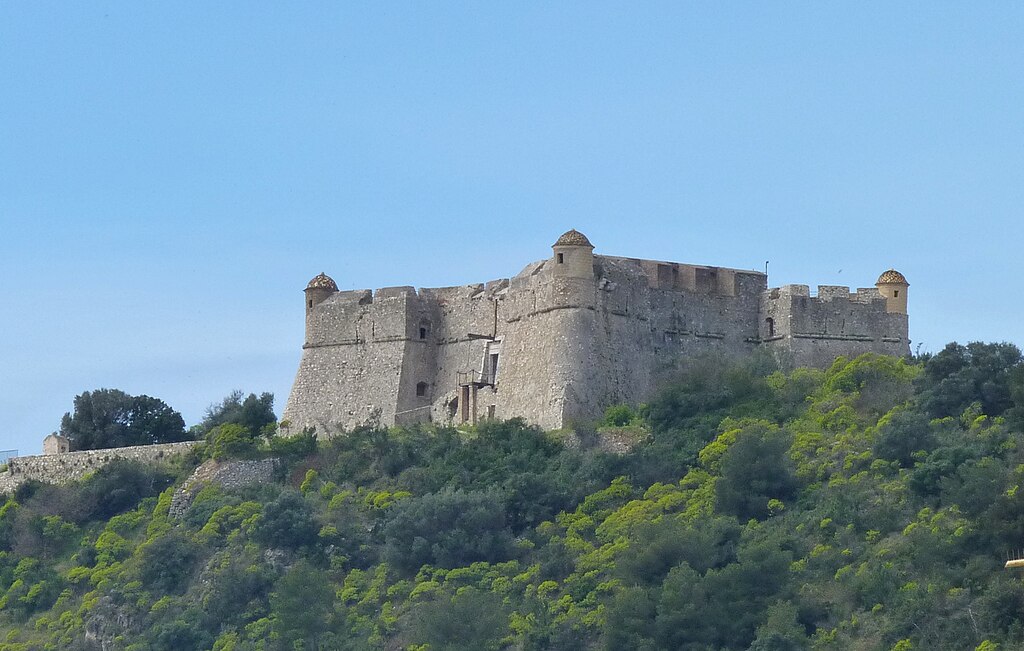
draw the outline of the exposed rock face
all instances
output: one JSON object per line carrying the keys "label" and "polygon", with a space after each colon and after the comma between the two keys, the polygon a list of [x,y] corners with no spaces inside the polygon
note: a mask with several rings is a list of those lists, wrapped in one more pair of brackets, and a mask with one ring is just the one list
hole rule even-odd
{"label": "exposed rock face", "polygon": [[619,427],[603,427],[593,431],[570,430],[562,432],[561,441],[567,448],[576,450],[583,449],[594,449],[611,454],[624,455],[629,453],[636,447],[650,438],[651,434],[647,429],[641,426],[623,426]]}
{"label": "exposed rock face", "polygon": [[103,596],[99,600],[90,617],[85,623],[85,640],[95,645],[95,649],[102,651],[115,651],[123,648],[124,644],[117,639],[131,629],[134,623],[132,619],[119,609],[110,596]]}

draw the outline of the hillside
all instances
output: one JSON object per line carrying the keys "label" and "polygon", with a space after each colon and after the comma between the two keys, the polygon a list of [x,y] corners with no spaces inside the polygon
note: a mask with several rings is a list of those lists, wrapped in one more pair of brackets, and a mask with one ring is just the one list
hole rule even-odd
{"label": "hillside", "polygon": [[[519,421],[489,422],[461,432],[451,428],[361,429],[318,443],[307,437],[266,439],[238,424],[212,430],[209,444],[169,467],[116,462],[78,483],[62,487],[26,483],[0,507],[0,651],[124,649],[133,651],[200,650],[614,650],[1009,649],[1024,647],[1024,582],[1003,566],[1024,543],[1024,367],[1019,349],[1007,344],[950,345],[939,354],[912,362],[874,355],[839,360],[826,371],[797,369],[785,374],[761,359],[736,367],[705,359],[680,370],[649,405],[610,408],[601,427],[577,427],[576,433],[542,432]],[[237,490],[204,487],[179,519],[169,514],[173,492],[204,457],[279,457],[279,481]],[[622,455],[603,452],[601,440],[639,441]]]}

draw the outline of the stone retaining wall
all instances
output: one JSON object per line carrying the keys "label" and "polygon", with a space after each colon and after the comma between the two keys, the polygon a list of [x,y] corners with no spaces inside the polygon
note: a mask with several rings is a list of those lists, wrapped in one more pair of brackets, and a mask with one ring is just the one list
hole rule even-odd
{"label": "stone retaining wall", "polygon": [[186,453],[197,444],[196,440],[183,442],[72,452],[59,454],[18,457],[9,459],[6,472],[0,473],[0,494],[12,491],[24,482],[31,480],[54,484],[61,484],[80,479],[116,459],[124,459],[149,463],[162,461],[174,456]]}
{"label": "stone retaining wall", "polygon": [[279,461],[275,458],[260,460],[234,460],[222,461],[208,460],[199,466],[174,494],[169,512],[171,518],[179,518],[185,514],[199,490],[206,484],[217,484],[224,488],[231,489],[257,484],[273,482]]}

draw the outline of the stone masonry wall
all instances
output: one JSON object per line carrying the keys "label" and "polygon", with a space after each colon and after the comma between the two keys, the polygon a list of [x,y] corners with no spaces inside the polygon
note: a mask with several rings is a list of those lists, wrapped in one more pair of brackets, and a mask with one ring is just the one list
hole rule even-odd
{"label": "stone masonry wall", "polygon": [[821,367],[827,366],[839,356],[852,357],[868,351],[897,356],[904,356],[910,353],[907,314],[887,312],[885,299],[876,288],[861,288],[852,293],[846,286],[819,286],[817,296],[812,297],[806,285],[789,285],[766,292],[762,302],[763,322],[773,318],[774,334],[770,335],[762,325],[762,336],[767,346],[780,352],[794,364]]}
{"label": "stone masonry wall", "polygon": [[186,453],[198,442],[192,441],[174,443],[72,452],[59,454],[17,457],[9,460],[7,470],[0,474],[0,494],[10,492],[26,481],[35,480],[46,483],[61,484],[80,479],[117,458],[150,463],[167,460],[171,457]]}
{"label": "stone masonry wall", "polygon": [[218,461],[210,459],[200,465],[173,495],[168,515],[174,518],[181,518],[191,505],[197,492],[206,484],[215,484],[227,489],[236,489],[251,485],[273,482],[280,461],[275,458],[257,460],[234,460]]}
{"label": "stone masonry wall", "polygon": [[[503,336],[509,281],[505,279],[484,283],[462,286],[420,290],[420,295],[426,302],[437,306],[427,346],[433,349],[433,357],[417,359],[410,365],[409,380],[413,398],[404,405],[405,412],[400,422],[413,422],[428,419],[437,423],[459,422],[460,374],[474,372],[478,378],[484,371],[483,362],[490,342]],[[484,387],[478,390],[479,408],[485,414],[488,405],[495,404],[493,389]],[[427,383],[426,396],[414,397],[415,385],[420,382]]]}
{"label": "stone masonry wall", "polygon": [[302,358],[283,417],[290,422],[293,432],[311,426],[323,433],[331,433],[339,426],[349,428],[376,420],[385,423],[395,422],[404,364],[411,338],[409,316],[416,298],[415,289],[404,287],[382,289],[376,291],[338,292],[315,307],[310,316],[309,339],[304,346]]}

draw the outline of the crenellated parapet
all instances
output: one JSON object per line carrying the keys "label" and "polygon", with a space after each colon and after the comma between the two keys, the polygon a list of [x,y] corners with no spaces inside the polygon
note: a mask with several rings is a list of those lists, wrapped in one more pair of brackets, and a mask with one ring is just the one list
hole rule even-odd
{"label": "crenellated parapet", "polygon": [[876,288],[859,288],[852,292],[848,286],[820,285],[813,296],[807,285],[787,285],[765,291],[761,301],[760,337],[763,343],[772,350],[784,353],[797,365],[825,366],[840,355],[855,355],[868,351],[900,356],[910,353],[907,315],[889,311],[889,300]]}

